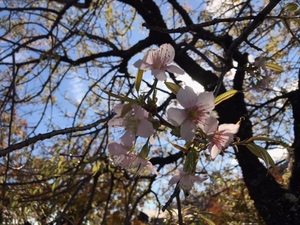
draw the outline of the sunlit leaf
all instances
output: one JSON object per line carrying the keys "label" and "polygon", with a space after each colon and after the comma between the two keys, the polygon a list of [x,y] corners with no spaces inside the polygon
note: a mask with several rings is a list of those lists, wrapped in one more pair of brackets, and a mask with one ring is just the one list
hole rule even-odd
{"label": "sunlit leaf", "polygon": [[174,143],[170,142],[169,142],[173,147],[179,150],[184,152],[188,152],[188,150],[183,147],[180,146]]}
{"label": "sunlit leaf", "polygon": [[265,66],[271,70],[272,70],[276,72],[284,72],[284,69],[280,66],[276,64],[272,63],[265,63]]}
{"label": "sunlit leaf", "polygon": [[245,142],[245,143],[249,143],[255,141],[255,140],[258,141],[266,141],[273,142],[277,142],[276,140],[268,137],[256,136],[254,136],[250,138],[246,141]]}
{"label": "sunlit leaf", "polygon": [[275,164],[272,158],[268,152],[267,151],[267,150],[253,143],[249,143],[244,145],[254,154],[258,157],[262,159],[266,164],[267,167],[272,166],[275,170]]}
{"label": "sunlit leaf", "polygon": [[181,87],[181,86],[178,85],[170,82],[164,82],[166,86],[172,93],[176,95]]}
{"label": "sunlit leaf", "polygon": [[215,223],[211,220],[202,214],[198,214],[199,217],[203,220],[204,220],[204,222],[208,225],[215,225]]}
{"label": "sunlit leaf", "polygon": [[228,91],[220,95],[215,98],[215,105],[217,105],[222,102],[228,99],[233,96],[239,92],[238,90],[231,90],[229,91]]}
{"label": "sunlit leaf", "polygon": [[144,70],[138,69],[138,71],[135,78],[135,88],[137,92],[139,92],[142,79],[143,78]]}
{"label": "sunlit leaf", "polygon": [[114,97],[120,100],[127,102],[134,102],[136,101],[130,98],[125,96],[121,96],[104,90],[102,90],[103,92],[112,97]]}
{"label": "sunlit leaf", "polygon": [[293,148],[288,144],[280,140],[276,140],[268,137],[256,136],[254,136],[250,138],[243,142],[244,143],[249,143],[255,141],[262,141],[275,143],[279,145],[280,145],[285,148],[289,151],[293,150]]}
{"label": "sunlit leaf", "polygon": [[132,110],[131,103],[127,103],[129,104],[124,104],[121,112],[121,117],[123,117]]}
{"label": "sunlit leaf", "polygon": [[295,3],[289,3],[285,5],[284,8],[288,11],[293,12],[291,11],[296,11],[298,9],[298,5]]}

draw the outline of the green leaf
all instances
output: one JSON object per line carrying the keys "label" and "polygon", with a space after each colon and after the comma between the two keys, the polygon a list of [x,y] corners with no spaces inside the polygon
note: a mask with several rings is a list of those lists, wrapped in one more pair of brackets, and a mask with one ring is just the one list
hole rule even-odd
{"label": "green leaf", "polygon": [[53,193],[57,187],[58,186],[60,182],[59,178],[57,178],[54,182],[51,187],[52,191]]}
{"label": "green leaf", "polygon": [[138,155],[142,158],[146,159],[149,153],[149,148],[148,143],[149,145],[149,138],[142,148],[139,154]]}
{"label": "green leaf", "polygon": [[298,9],[298,5],[295,3],[289,3],[285,5],[284,8],[288,11],[293,12],[291,11],[296,11]]}
{"label": "green leaf", "polygon": [[271,70],[272,70],[276,72],[284,72],[284,69],[280,66],[276,64],[270,63],[265,63],[265,66]]}
{"label": "green leaf", "polygon": [[177,95],[178,92],[181,87],[181,86],[178,85],[170,82],[164,82],[166,86],[173,94]]}
{"label": "green leaf", "polygon": [[124,104],[122,109],[120,117],[123,118],[126,114],[132,110],[131,104],[132,105],[131,103],[127,103],[129,104]]}
{"label": "green leaf", "polygon": [[170,142],[169,142],[173,147],[177,149],[186,153],[189,151],[183,147],[180,146],[174,143]]}
{"label": "green leaf", "polygon": [[144,70],[138,69],[138,71],[135,78],[135,88],[137,92],[139,92],[142,79],[143,78]]}
{"label": "green leaf", "polygon": [[204,214],[199,214],[198,216],[208,225],[215,225],[215,223],[211,220],[203,215]]}
{"label": "green leaf", "polygon": [[278,141],[274,139],[267,137],[258,136],[254,136],[250,138],[246,141],[245,142],[245,143],[249,143],[252,142],[256,140],[257,141],[266,141],[273,142],[277,143]]}
{"label": "green leaf", "polygon": [[235,90],[231,90],[229,91],[228,91],[220,95],[215,98],[215,105],[217,105],[222,102],[228,99],[236,94],[237,93],[241,91]]}
{"label": "green leaf", "polygon": [[136,101],[135,100],[125,96],[120,96],[116,94],[103,90],[102,89],[103,92],[112,97],[114,97],[118,99],[123,101],[132,102],[132,103]]}
{"label": "green leaf", "polygon": [[272,158],[267,151],[267,150],[253,143],[249,143],[245,145],[250,151],[258,157],[262,159],[266,164],[267,167],[272,166],[275,170],[275,164]]}

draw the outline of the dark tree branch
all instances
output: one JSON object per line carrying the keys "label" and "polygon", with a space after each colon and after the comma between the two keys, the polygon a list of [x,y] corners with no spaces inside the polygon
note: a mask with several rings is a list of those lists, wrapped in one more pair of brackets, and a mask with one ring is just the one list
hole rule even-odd
{"label": "dark tree branch", "polygon": [[108,121],[114,115],[111,115],[103,119],[99,119],[99,120],[91,124],[85,126],[77,127],[73,127],[67,128],[60,130],[54,130],[54,131],[42,134],[39,134],[31,138],[28,138],[27,140],[8,146],[8,147],[1,150],[0,151],[0,156],[2,156],[2,157],[16,150],[26,147],[39,141],[45,140],[53,137],[59,135],[69,134],[75,132],[83,131],[88,130],[92,128],[97,127],[100,123],[104,123]]}

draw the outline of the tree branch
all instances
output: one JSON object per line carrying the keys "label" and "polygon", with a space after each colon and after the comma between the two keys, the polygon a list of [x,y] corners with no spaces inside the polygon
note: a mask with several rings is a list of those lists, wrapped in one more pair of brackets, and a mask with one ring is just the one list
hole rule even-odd
{"label": "tree branch", "polygon": [[77,127],[72,127],[59,130],[55,130],[47,133],[41,134],[39,134],[33,137],[23,141],[16,144],[11,145],[4,149],[0,150],[0,156],[2,157],[13,151],[26,147],[37,142],[38,141],[46,140],[58,135],[62,135],[71,133],[76,132],[88,130],[97,126],[101,123],[107,122],[113,115],[110,115],[103,119],[100,119],[97,121],[91,124],[85,126]]}

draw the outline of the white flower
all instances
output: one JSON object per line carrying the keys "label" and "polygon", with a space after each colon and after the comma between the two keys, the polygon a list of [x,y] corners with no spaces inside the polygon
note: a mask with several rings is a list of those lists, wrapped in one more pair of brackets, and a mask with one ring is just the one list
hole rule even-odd
{"label": "white flower", "polygon": [[147,54],[143,60],[139,60],[134,63],[133,65],[138,68],[142,70],[151,70],[152,74],[153,75],[159,80],[166,80],[167,78],[166,74],[165,73],[166,70],[172,73],[183,74],[185,72],[178,67],[174,65],[167,65],[173,62],[175,55],[175,51],[173,47],[169,44],[162,44],[158,50],[150,50]]}
{"label": "white flower", "polygon": [[179,90],[177,94],[177,99],[180,104],[184,107],[184,109],[174,108],[169,108],[167,112],[168,120],[175,126],[181,126],[180,131],[181,136],[184,140],[189,141],[193,138],[198,125],[201,129],[206,121],[210,116],[211,111],[214,109],[214,96],[212,92],[204,92],[197,95],[191,87],[187,86]]}
{"label": "white flower", "polygon": [[193,186],[195,182],[201,182],[207,179],[206,177],[201,177],[190,174],[180,169],[176,169],[175,173],[171,179],[170,178],[169,185],[172,185],[178,182],[179,182],[179,186],[184,190],[186,191],[190,191]]}

